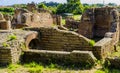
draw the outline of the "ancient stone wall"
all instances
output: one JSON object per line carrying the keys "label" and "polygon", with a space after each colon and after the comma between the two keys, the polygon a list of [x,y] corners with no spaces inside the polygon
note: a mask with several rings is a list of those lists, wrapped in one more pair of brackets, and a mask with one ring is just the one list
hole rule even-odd
{"label": "ancient stone wall", "polygon": [[64,26],[70,29],[78,29],[78,27],[80,23],[80,21],[76,21],[73,19],[68,18],[65,20],[65,24],[67,25]]}
{"label": "ancient stone wall", "polygon": [[[0,65],[4,65],[12,63],[16,63],[20,62],[21,57],[20,57],[22,53],[21,54],[21,49],[19,48],[11,47],[13,48],[9,47],[5,47],[1,46],[0,49]],[[18,45],[17,44],[17,46],[18,46]]]}
{"label": "ancient stone wall", "polygon": [[105,59],[105,65],[108,67],[113,68],[120,69],[120,65],[119,67],[120,63],[120,58],[118,57],[109,57]]}
{"label": "ancient stone wall", "polygon": [[[90,40],[86,38],[81,35],[78,34],[74,32],[69,31],[61,30],[54,28],[27,28],[28,31],[28,29],[33,30],[37,30],[35,31],[39,32],[39,48],[35,48],[38,50],[45,50],[60,51],[70,51],[70,52],[74,50],[87,51],[92,51],[96,58],[99,59],[105,58],[110,54],[115,51],[115,45],[117,44],[116,33],[106,33],[105,37],[99,41],[97,42],[96,43],[94,46],[90,46]],[[35,49],[34,47],[33,49]]]}
{"label": "ancient stone wall", "polygon": [[[105,33],[110,31],[111,33],[112,31],[111,27],[112,28],[114,29],[115,28],[118,28],[116,24],[116,27],[115,26],[114,24],[114,26],[111,24],[118,23],[119,18],[117,14],[119,14],[116,12],[118,11],[114,9],[116,8],[96,8],[95,11],[95,24],[94,28],[95,32],[94,30],[94,36],[102,37],[106,34]],[[112,32],[117,32],[115,31],[114,31]],[[113,11],[114,11],[114,12],[113,13]]]}
{"label": "ancient stone wall", "polygon": [[92,53],[91,51],[74,51],[70,52],[62,51],[55,51],[41,50],[30,50],[28,51],[24,51],[24,53],[23,58],[24,62],[30,62],[34,61],[38,62],[51,63],[51,62],[54,63],[58,63],[59,64],[61,63],[64,64],[62,63],[67,64],[75,64],[73,65],[77,64],[84,65],[89,65],[94,66],[96,59]]}
{"label": "ancient stone wall", "polygon": [[5,15],[5,17],[1,12],[0,14],[0,29],[4,30],[8,30],[11,29],[11,23],[9,15]]}
{"label": "ancient stone wall", "polygon": [[[80,22],[79,23],[74,20],[72,21],[70,20],[66,20],[66,26],[69,28],[78,29],[78,33],[88,38],[101,37],[103,38],[106,32],[117,32],[117,35],[119,35],[119,14],[117,10],[116,9],[116,8],[109,7],[106,7],[102,8],[97,8],[85,10],[87,11],[84,13],[83,14]],[[76,28],[73,27],[76,26]]]}
{"label": "ancient stone wall", "polygon": [[40,39],[39,37],[40,41],[40,44],[39,42],[40,48],[36,48],[42,50],[50,50],[63,51],[67,51],[78,50],[83,49],[83,50],[87,48],[88,50],[90,46],[91,47],[89,43],[90,40],[86,38],[81,35],[78,34],[74,32],[61,30],[53,28],[40,28],[36,29],[38,28],[33,28],[33,30],[37,30],[40,34]]}
{"label": "ancient stone wall", "polygon": [[48,27],[53,25],[53,18],[51,14],[47,12],[45,13],[40,13],[36,12],[38,13],[26,12],[21,12],[21,9],[15,17],[14,15],[14,19],[12,23],[13,27],[16,27],[22,25],[30,27],[43,27],[41,26],[46,27]]}
{"label": "ancient stone wall", "polygon": [[12,60],[11,57],[12,59],[11,54],[11,49],[5,48],[7,49],[0,48],[0,65],[4,65],[5,64],[13,62],[10,60]]}
{"label": "ancient stone wall", "polygon": [[97,50],[92,53],[97,54],[95,55],[98,59],[102,59],[105,58],[110,55],[110,54],[114,52],[114,46],[112,42],[112,38],[104,38],[102,39],[95,44],[94,46],[94,50]]}
{"label": "ancient stone wall", "polygon": [[28,10],[26,9],[19,9],[19,8],[15,10],[15,13],[13,18],[12,23],[13,28],[26,27],[49,27],[53,26],[53,24],[61,25],[61,20],[62,20],[61,16],[55,15],[53,15],[50,11],[43,9],[37,9],[34,4],[28,4],[27,6]]}
{"label": "ancient stone wall", "polygon": [[[22,53],[23,50],[27,50],[26,43],[25,44],[26,40],[27,35],[32,34],[33,32],[33,34],[37,32],[31,31],[17,30],[10,30],[12,31],[6,30],[1,30],[0,33],[1,34],[0,39],[1,40],[0,43],[0,65],[3,64],[18,63],[20,61]],[[14,36],[14,40],[13,38]]]}

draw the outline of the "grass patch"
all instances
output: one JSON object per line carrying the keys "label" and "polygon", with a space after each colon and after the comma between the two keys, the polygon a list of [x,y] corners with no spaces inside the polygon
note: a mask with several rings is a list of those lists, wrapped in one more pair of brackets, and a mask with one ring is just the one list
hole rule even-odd
{"label": "grass patch", "polygon": [[43,71],[44,70],[44,66],[43,66],[40,64],[34,63],[36,62],[30,62],[32,63],[26,64],[23,66],[29,69],[27,70],[31,73],[39,73]]}
{"label": "grass patch", "polygon": [[17,64],[10,64],[8,67],[9,70],[14,71],[21,66]]}
{"label": "grass patch", "polygon": [[117,52],[115,52],[110,55],[112,57],[116,57],[114,56],[120,57],[120,46],[117,46]]}
{"label": "grass patch", "polygon": [[65,18],[62,18],[62,25],[65,25]]}
{"label": "grass patch", "polygon": [[9,47],[10,45],[5,42],[3,42],[2,45],[4,47]]}
{"label": "grass patch", "polygon": [[75,15],[72,17],[76,20],[80,20],[81,19],[81,15]]}
{"label": "grass patch", "polygon": [[[72,17],[76,20],[80,20],[81,19],[81,15],[75,15]],[[65,17],[63,17],[62,20],[62,25],[63,25],[67,24],[65,22]]]}
{"label": "grass patch", "polygon": [[17,38],[17,36],[13,34],[11,35],[9,35],[8,38],[9,41],[16,40]]}
{"label": "grass patch", "polygon": [[[81,68],[77,68],[76,70],[75,66],[74,66],[70,68],[63,66],[59,66],[58,64],[54,64],[52,63],[48,65],[40,64],[41,63],[30,62],[32,63],[24,64],[12,64],[8,65],[7,69],[8,71],[8,73],[17,73],[15,72],[20,73],[24,72],[23,73],[29,72],[27,73],[48,73],[46,72],[50,73],[54,73],[55,72],[56,73],[89,73],[89,69],[87,72],[86,71],[84,72],[84,70],[87,70],[85,69],[82,70]],[[95,72],[94,70],[93,73],[120,73],[120,70],[116,69],[111,69],[103,67],[103,68],[97,70],[97,68]],[[22,69],[22,72],[21,71]]]}
{"label": "grass patch", "polygon": [[94,72],[96,73],[120,73],[120,70],[116,69],[112,69],[104,68],[106,69],[101,69]]}

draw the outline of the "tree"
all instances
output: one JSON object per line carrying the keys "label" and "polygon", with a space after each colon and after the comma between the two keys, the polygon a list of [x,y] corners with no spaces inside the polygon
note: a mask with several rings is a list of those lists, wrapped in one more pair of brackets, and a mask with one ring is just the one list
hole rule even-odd
{"label": "tree", "polygon": [[38,9],[39,8],[47,9],[47,6],[43,3],[39,3],[38,5]]}
{"label": "tree", "polygon": [[57,13],[67,13],[80,14],[84,11],[84,7],[83,6],[79,0],[66,0],[68,1],[67,4],[59,4],[57,8]]}
{"label": "tree", "polygon": [[117,6],[117,4],[115,3],[110,3],[107,5],[112,6]]}

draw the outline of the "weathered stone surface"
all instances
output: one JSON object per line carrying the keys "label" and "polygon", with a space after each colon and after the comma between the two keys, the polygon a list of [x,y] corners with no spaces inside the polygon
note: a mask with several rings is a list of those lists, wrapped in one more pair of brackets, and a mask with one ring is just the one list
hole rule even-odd
{"label": "weathered stone surface", "polygon": [[4,17],[2,13],[0,13],[0,20],[4,20]]}
{"label": "weathered stone surface", "polygon": [[[86,38],[81,35],[78,34],[74,32],[69,31],[61,30],[54,28],[46,28],[42,27],[40,28],[36,29],[38,28],[34,28],[32,29],[31,27],[31,30],[37,30],[39,32],[40,38],[39,36],[40,41],[39,46],[40,44],[41,49],[46,50],[51,50],[62,51],[66,51],[79,50],[83,50],[88,48],[92,46],[90,46],[89,42],[90,40]],[[89,49],[93,50],[91,48]],[[35,48],[38,49],[40,48]],[[29,28],[28,29],[29,31]]]}
{"label": "weathered stone surface", "polygon": [[105,65],[109,67],[114,68],[120,69],[120,57],[108,57],[107,59],[106,57],[105,64]]}
{"label": "weathered stone surface", "polygon": [[[95,56],[97,59],[101,59],[105,58],[114,51],[115,45],[118,43],[119,39],[119,20],[117,10],[114,8],[102,8],[88,9],[83,15],[81,21],[75,22],[77,21],[72,20],[68,20],[70,27],[78,28],[78,33],[70,31],[64,27],[60,27],[61,25],[61,17],[56,15],[54,16],[48,11],[45,10],[41,11],[41,9],[36,9],[36,12],[34,12],[34,5],[32,9],[32,10],[17,9],[16,8],[14,17],[12,23],[14,27],[39,27],[37,28],[24,28],[27,30],[15,30],[5,31],[1,30],[0,33],[0,48],[0,63],[15,63],[19,61],[21,53],[21,51],[25,50],[24,59],[22,60],[35,60],[40,61],[42,60],[47,62],[50,60],[48,59],[58,60],[55,62],[70,62],[70,61],[74,63],[86,63],[90,62],[92,64],[96,63],[95,62]],[[9,29],[10,21],[9,17],[7,15],[4,20],[0,20],[0,25],[1,29]],[[90,43],[93,43],[87,38],[92,38],[95,37],[100,37],[104,38],[102,39],[95,44],[96,45],[91,46]],[[18,38],[10,41],[10,35],[14,35]],[[51,27],[52,24],[57,24],[59,27],[55,28]]]}
{"label": "weathered stone surface", "polygon": [[[32,31],[28,31],[20,30],[0,30],[0,36],[1,34],[0,39],[0,62],[1,64],[0,65],[3,64],[15,63],[19,62],[21,57],[19,56],[21,56],[21,52],[26,49],[27,51],[26,47],[27,48],[25,44],[26,39],[25,38],[29,35],[36,32]],[[16,37],[16,39],[10,40],[12,35],[15,37]]]}
{"label": "weathered stone surface", "polygon": [[51,63],[53,61],[54,62],[69,63],[69,62],[74,64],[78,63],[83,64],[87,64],[94,65],[95,63],[96,58],[94,56],[92,53],[93,52],[87,51],[76,51],[78,50],[70,52],[60,51],[54,51],[40,50],[31,50],[23,52],[25,53],[23,56],[23,60],[28,62],[33,61],[41,62],[39,61],[44,62],[46,62],[51,60]]}
{"label": "weathered stone surface", "polygon": [[41,10],[36,8],[35,4],[31,3],[33,4],[28,4],[27,6],[28,10],[24,9],[16,9],[15,12],[12,22],[13,27],[16,28],[21,25],[25,25],[29,27],[52,27],[53,24],[61,25],[61,20],[62,20],[61,16],[55,15],[54,15],[50,12],[47,10],[43,10],[45,9]]}
{"label": "weathered stone surface", "polygon": [[106,7],[102,8],[98,8],[90,9],[86,10],[85,14],[84,12],[80,21],[70,20],[71,19],[67,20],[66,21],[66,27],[71,28],[74,30],[74,29],[78,29],[78,33],[83,35],[84,36],[88,38],[101,37],[103,38],[106,32],[116,32],[117,35],[119,35],[119,30],[118,32],[119,28],[119,14],[116,8],[110,7]]}
{"label": "weathered stone surface", "polygon": [[0,21],[0,29],[4,30],[8,30],[11,29],[11,22],[9,21]]}
{"label": "weathered stone surface", "polygon": [[99,41],[94,45],[94,50],[96,51],[93,51],[93,52],[98,59],[105,58],[113,52],[114,52],[114,46],[112,42],[112,38],[104,38]]}

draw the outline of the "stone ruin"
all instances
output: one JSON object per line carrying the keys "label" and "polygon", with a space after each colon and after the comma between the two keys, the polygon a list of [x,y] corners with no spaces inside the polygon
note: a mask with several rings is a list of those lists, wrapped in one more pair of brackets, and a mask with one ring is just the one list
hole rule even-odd
{"label": "stone ruin", "polygon": [[12,25],[13,28],[17,28],[28,27],[50,27],[55,24],[61,25],[59,24],[61,24],[61,20],[60,16],[56,15],[54,15],[49,11],[44,9],[40,9],[36,8],[35,4],[28,4],[27,6],[28,10],[24,9],[17,8],[15,11],[15,15],[13,16]]}
{"label": "stone ruin", "polygon": [[[0,65],[14,63],[16,63],[22,60],[24,62],[36,61],[37,62],[52,62],[71,63],[76,64],[74,63],[87,64],[94,65],[97,59],[99,59],[98,60],[107,58],[109,55],[116,51],[116,45],[118,44],[119,40],[119,16],[118,12],[116,8],[107,7],[101,8],[88,9],[85,13],[83,13],[81,21],[75,21],[71,19],[67,19],[65,27],[61,27],[61,29],[54,27],[53,28],[53,24],[59,25],[57,27],[61,26],[61,16],[52,14],[48,11],[41,9],[33,8],[30,11],[28,6],[28,10],[18,9],[16,9],[13,18],[10,23],[10,19],[6,19],[1,13],[0,16],[0,25],[1,29],[7,29],[5,30],[0,30],[0,58]],[[91,38],[95,38],[93,37],[103,37],[93,45],[91,45]],[[63,28],[65,28],[66,26],[69,30],[69,28],[77,29],[79,30],[75,32],[73,31],[69,31]],[[13,36],[15,37],[16,35],[16,38],[12,38]],[[22,29],[17,29],[19,28],[24,28]],[[35,13],[34,11],[33,9],[35,9]],[[31,4],[27,5],[30,6],[30,5]],[[12,30],[7,30],[10,29]]]}
{"label": "stone ruin", "polygon": [[10,30],[11,28],[11,16],[7,15],[4,16],[1,12],[0,15],[0,29],[6,30],[4,29]]}

